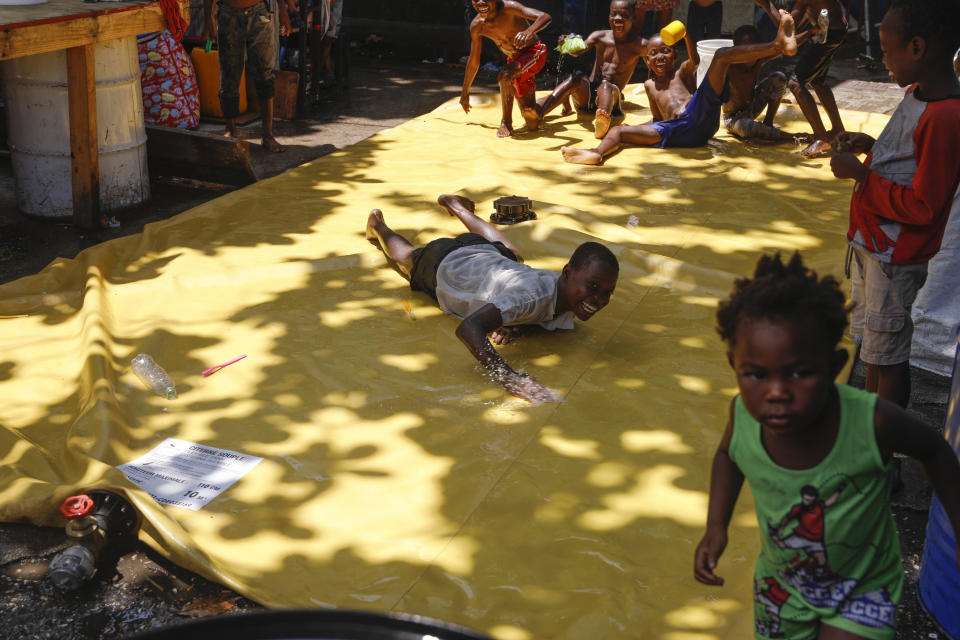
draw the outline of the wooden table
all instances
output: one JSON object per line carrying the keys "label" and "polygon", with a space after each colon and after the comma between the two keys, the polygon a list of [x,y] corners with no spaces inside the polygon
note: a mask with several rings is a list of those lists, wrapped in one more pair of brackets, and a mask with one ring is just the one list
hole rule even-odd
{"label": "wooden table", "polygon": [[[81,0],[51,0],[46,4],[0,6],[0,60],[66,49],[74,224],[86,228],[100,227],[96,92],[94,73],[94,44],[166,29],[167,23],[159,2],[132,0],[121,2],[85,2]],[[189,21],[189,0],[176,0],[183,19]]]}

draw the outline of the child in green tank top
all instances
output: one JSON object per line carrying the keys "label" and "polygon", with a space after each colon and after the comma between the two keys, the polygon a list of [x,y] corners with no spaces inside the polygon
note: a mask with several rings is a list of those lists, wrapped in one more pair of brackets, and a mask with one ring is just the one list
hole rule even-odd
{"label": "child in green tank top", "polygon": [[731,403],[729,420],[713,462],[706,533],[695,551],[695,579],[718,587],[724,580],[713,572],[727,543],[727,530],[743,480],[749,479],[761,533],[761,548],[754,573],[755,637],[800,640],[892,639],[903,579],[896,531],[889,507],[892,454],[898,451],[921,461],[956,531],[960,531],[960,463],[945,439],[896,405],[834,381],[848,359],[847,351],[837,348],[848,321],[844,297],[834,277],[817,278],[796,253],[785,266],[778,255],[761,257],[753,278],[737,279],[732,296],[718,308],[718,331],[729,347],[728,356],[741,393]]}

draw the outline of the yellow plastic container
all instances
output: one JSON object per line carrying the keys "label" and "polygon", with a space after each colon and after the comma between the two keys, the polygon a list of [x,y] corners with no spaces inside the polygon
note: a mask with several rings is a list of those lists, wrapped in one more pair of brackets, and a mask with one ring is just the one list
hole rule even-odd
{"label": "yellow plastic container", "polygon": [[[218,94],[220,86],[219,64],[218,51],[205,52],[202,47],[194,47],[191,51],[191,58],[196,72],[199,94],[201,115],[219,118],[224,118]],[[239,114],[247,112],[247,101],[245,75],[244,70],[239,87]]]}
{"label": "yellow plastic container", "polygon": [[686,36],[685,26],[680,20],[674,20],[660,30],[660,36],[665,45],[672,46]]}

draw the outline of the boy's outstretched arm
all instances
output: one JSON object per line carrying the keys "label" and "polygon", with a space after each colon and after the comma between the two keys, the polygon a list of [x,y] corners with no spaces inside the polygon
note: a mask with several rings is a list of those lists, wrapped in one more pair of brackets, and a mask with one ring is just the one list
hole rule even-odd
{"label": "boy's outstretched arm", "polygon": [[875,429],[877,441],[885,464],[895,452],[906,454],[921,462],[929,480],[951,522],[958,545],[956,553],[958,566],[960,566],[960,464],[955,453],[945,439],[918,419],[893,403],[878,398],[875,413]]}
{"label": "boy's outstretched arm", "polygon": [[727,545],[727,532],[732,513],[744,481],[744,476],[735,463],[729,458],[728,451],[733,430],[733,421],[734,399],[731,403],[729,420],[720,444],[713,460],[706,531],[695,552],[695,577],[697,581],[714,586],[721,586],[725,581],[714,573],[719,558]]}
{"label": "boy's outstretched arm", "polygon": [[[567,55],[571,55],[573,57],[578,57],[595,47],[602,37],[604,33],[601,31],[593,31],[584,41],[584,48],[579,50],[567,52]],[[561,35],[558,41],[558,45],[560,44],[573,34],[568,34],[566,35]]]}
{"label": "boy's outstretched arm", "polygon": [[684,35],[684,39],[689,61],[695,70],[700,65],[700,57],[696,46],[696,42],[688,35]]}
{"label": "boy's outstretched arm", "polygon": [[482,48],[482,42],[479,25],[472,24],[470,29],[471,45],[469,57],[466,65],[460,101],[460,105],[467,114],[470,110],[470,103],[469,96],[470,88],[479,68],[480,59]]}
{"label": "boy's outstretched arm", "polygon": [[501,357],[487,339],[487,334],[501,328],[503,324],[500,310],[492,304],[488,303],[463,320],[456,330],[456,335],[467,347],[474,356],[487,370],[493,379],[513,395],[524,399],[534,404],[540,404],[553,401],[555,397],[553,393],[533,377],[513,370]]}

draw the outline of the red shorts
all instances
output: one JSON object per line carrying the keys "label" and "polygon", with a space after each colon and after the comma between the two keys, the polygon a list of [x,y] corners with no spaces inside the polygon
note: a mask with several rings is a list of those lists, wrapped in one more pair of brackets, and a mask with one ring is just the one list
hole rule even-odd
{"label": "red shorts", "polygon": [[545,65],[547,58],[547,47],[541,42],[529,47],[515,56],[506,58],[508,65],[516,61],[520,67],[521,73],[512,81],[516,97],[522,96],[531,90],[535,88],[535,76]]}

